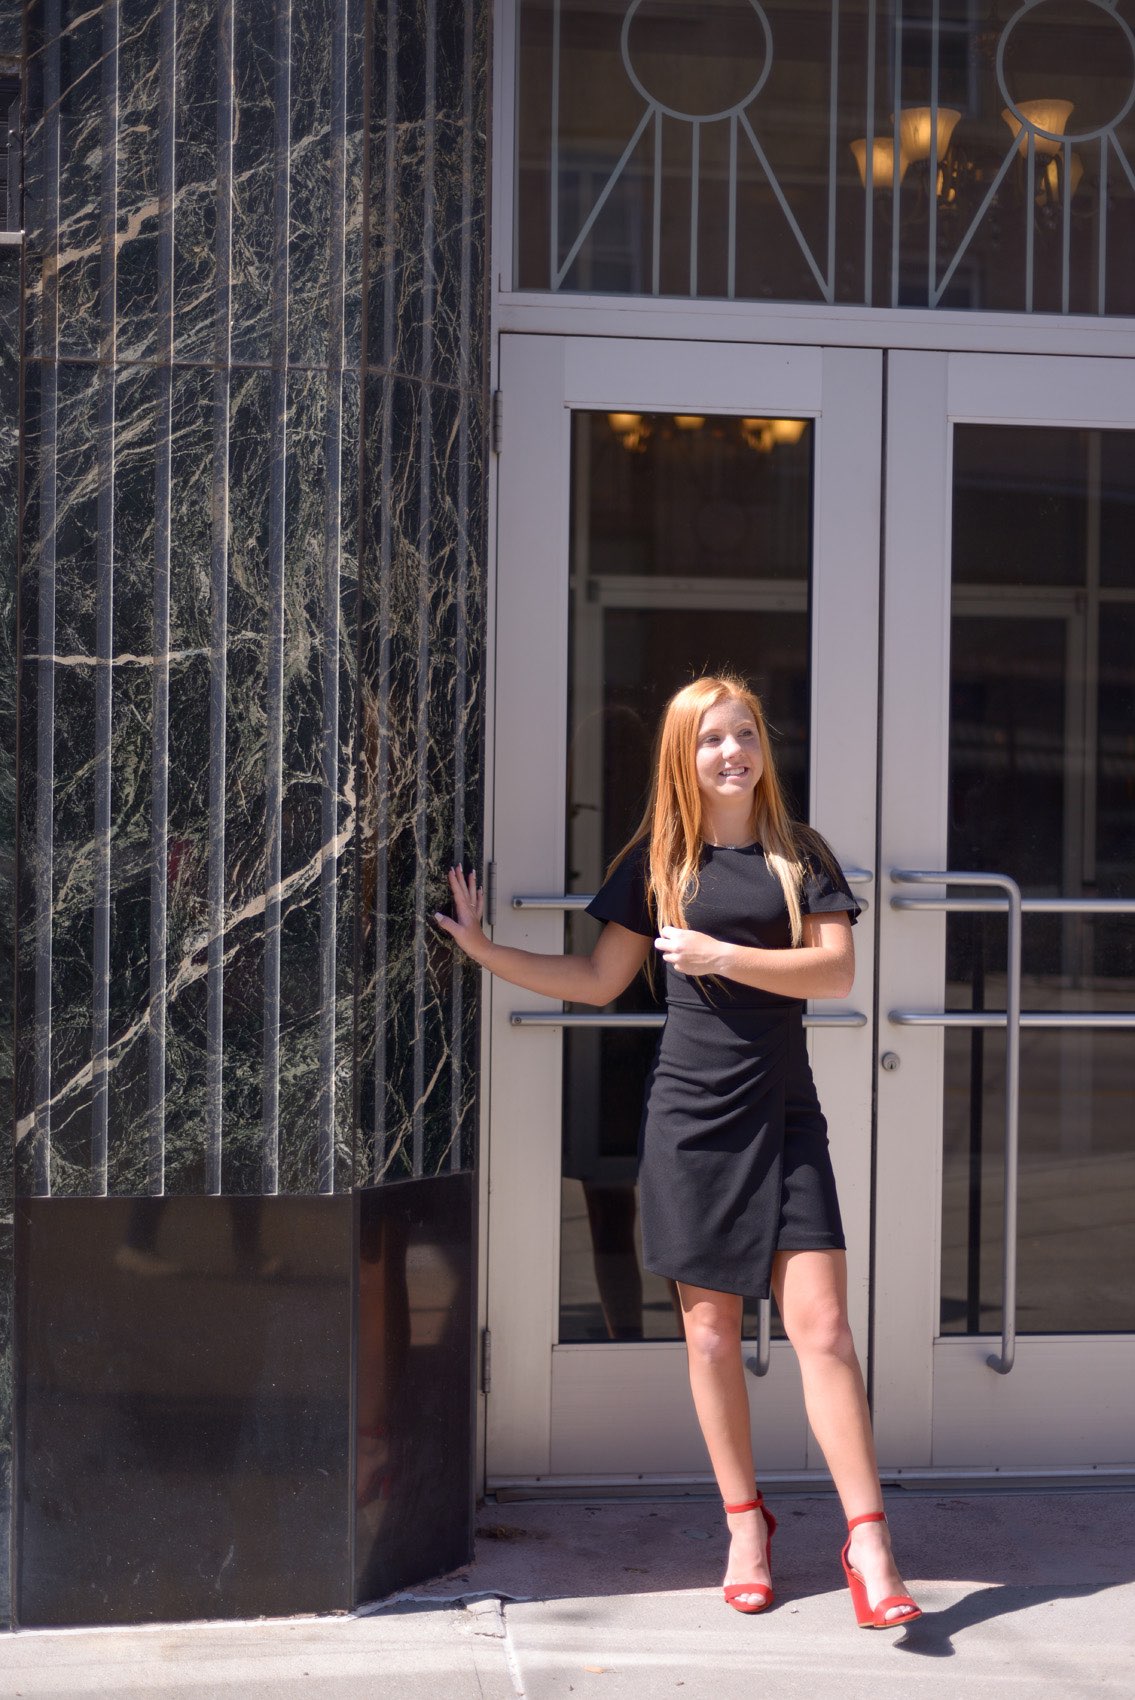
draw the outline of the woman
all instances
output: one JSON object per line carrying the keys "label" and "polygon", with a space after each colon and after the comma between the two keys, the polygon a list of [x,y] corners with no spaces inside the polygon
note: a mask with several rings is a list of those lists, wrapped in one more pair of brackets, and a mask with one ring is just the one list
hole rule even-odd
{"label": "woman", "polygon": [[482,898],[475,877],[449,870],[456,917],[436,915],[437,922],[475,961],[503,979],[540,995],[604,1007],[623,991],[655,950],[665,965],[667,1016],[647,1090],[643,1124],[640,1199],[644,1265],[679,1284],[692,1394],[732,1534],[724,1596],[735,1609],[757,1613],[773,1601],[769,1552],[775,1521],[754,1486],[748,1399],[740,1348],[743,1296],[774,1296],[800,1365],[807,1412],[850,1523],[842,1560],[860,1627],[893,1628],[922,1615],[902,1583],[891,1555],[865,1393],[847,1318],[845,1245],[822,1115],[809,1068],[801,1019],[804,999],[847,996],[854,976],[853,926],[858,907],[823,839],[787,816],[760,702],[739,678],[708,676],[684,686],[669,701],[661,723],[648,806],[637,835],[616,859],[588,911],[606,924],[590,956],[550,956],[494,945],[481,932]]}

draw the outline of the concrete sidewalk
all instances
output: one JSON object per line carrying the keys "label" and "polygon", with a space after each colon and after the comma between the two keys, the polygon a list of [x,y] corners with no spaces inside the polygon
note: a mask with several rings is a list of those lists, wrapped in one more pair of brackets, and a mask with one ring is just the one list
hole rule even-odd
{"label": "concrete sidewalk", "polygon": [[884,1694],[911,1700],[1078,1700],[1107,1695],[1135,1700],[1135,1490],[888,1494],[888,1509],[900,1562],[927,1615],[904,1632],[872,1634],[856,1630],[837,1560],[843,1530],[832,1496],[769,1493],[780,1522],[774,1555],[777,1602],[769,1612],[748,1619],[725,1609],[719,1591],[725,1535],[718,1506],[709,1500],[516,1503],[483,1507],[476,1561],[468,1569],[354,1617],[96,1631],[22,1632],[0,1639],[0,1696],[36,1700],[155,1695],[175,1700],[271,1700],[332,1695],[338,1700],[515,1700],[573,1696],[585,1700],[755,1700],[872,1700]]}

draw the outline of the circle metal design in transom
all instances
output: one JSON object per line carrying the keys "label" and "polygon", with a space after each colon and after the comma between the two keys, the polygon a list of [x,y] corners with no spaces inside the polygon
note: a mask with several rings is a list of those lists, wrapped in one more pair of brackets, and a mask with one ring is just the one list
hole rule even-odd
{"label": "circle metal design in transom", "polygon": [[999,38],[996,54],[996,74],[1000,92],[1008,108],[1018,119],[1026,131],[1069,146],[1099,139],[1114,130],[1130,112],[1135,101],[1135,33],[1107,0],[1081,0],[1082,4],[1088,5],[1101,12],[1123,33],[1131,58],[1132,83],[1124,103],[1115,115],[1106,123],[1087,130],[1077,131],[1066,130],[1062,135],[1042,128],[1022,112],[1007,87],[1004,62],[1007,46],[1014,31],[1042,6],[1050,4],[1052,0],[1027,0],[1008,21]]}
{"label": "circle metal design in transom", "polygon": [[635,71],[629,48],[629,38],[632,21],[643,0],[632,0],[624,18],[621,34],[621,55],[628,78],[646,102],[656,110],[679,121],[694,124],[715,122],[739,114],[753,102],[763,87],[771,70],[773,54],[772,33],[768,19],[759,0],[747,0],[760,25],[764,41],[764,58],[759,74],[743,98],[717,111],[701,113],[683,111],[664,102],[651,92]]}

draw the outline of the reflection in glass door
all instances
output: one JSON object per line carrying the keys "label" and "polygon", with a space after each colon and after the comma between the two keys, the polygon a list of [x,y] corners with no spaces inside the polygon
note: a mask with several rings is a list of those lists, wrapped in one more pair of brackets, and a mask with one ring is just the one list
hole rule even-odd
{"label": "reflection in glass door", "polygon": [[[808,594],[810,570],[813,425],[810,420],[574,412],[565,893],[591,895],[614,855],[637,829],[645,805],[654,729],[666,698],[686,680],[708,670],[740,673],[758,688],[775,732],[780,768],[795,811],[807,808],[810,701]],[[559,1341],[680,1339],[680,1311],[673,1285],[642,1271],[636,1209],[637,1142],[645,1082],[657,1040],[656,1026],[623,1025],[565,1031]],[[642,976],[610,1011],[624,1018],[661,1013]],[[568,910],[567,950],[591,950],[600,926],[580,911]],[[757,1305],[747,1310],[747,1334],[757,1333]]]}
{"label": "reflection in glass door", "polygon": [[[1107,1334],[1135,1330],[1135,1031],[1086,1025],[1109,1011],[1135,1011],[1135,901],[1127,914],[1077,906],[1135,898],[1135,566],[1129,543],[1135,499],[1135,431],[957,425],[954,438],[948,866],[997,871],[1015,877],[1026,901],[1023,929],[1017,1327],[1020,1334]],[[1005,1029],[946,1029],[941,1334],[997,1332],[1002,1325]],[[950,914],[947,923],[947,1007],[968,1010],[1005,1009],[1006,920],[1003,914]],[[1053,1026],[1029,1027],[1028,1013],[1052,1014]],[[1058,910],[1030,907],[1035,899],[1067,906]]]}
{"label": "reflection in glass door", "polygon": [[[890,356],[881,786],[881,860],[889,875],[880,906],[880,999],[891,1071],[878,1074],[875,1366],[876,1419],[882,1459],[889,1468],[1080,1469],[1129,1465],[1135,1389],[1135,814],[1135,563],[1129,542],[1135,498],[1135,409],[1128,362],[903,353]],[[1006,1063],[1011,1054],[1008,895],[965,882],[966,873],[1011,879],[1022,893],[1017,1155]]]}

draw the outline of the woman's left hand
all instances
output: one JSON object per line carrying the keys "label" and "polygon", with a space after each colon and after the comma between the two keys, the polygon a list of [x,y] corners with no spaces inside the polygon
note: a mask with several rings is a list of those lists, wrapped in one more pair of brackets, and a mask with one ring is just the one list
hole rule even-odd
{"label": "woman's left hand", "polygon": [[729,949],[728,945],[703,933],[688,929],[667,926],[660,929],[659,935],[655,940],[655,949],[660,952],[666,964],[685,976],[727,975],[726,960]]}

